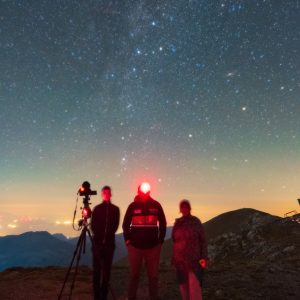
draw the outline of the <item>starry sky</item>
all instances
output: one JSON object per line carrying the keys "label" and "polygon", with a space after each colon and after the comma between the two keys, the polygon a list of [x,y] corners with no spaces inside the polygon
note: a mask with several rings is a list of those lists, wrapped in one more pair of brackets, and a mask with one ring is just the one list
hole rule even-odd
{"label": "starry sky", "polygon": [[[105,183],[112,186],[114,203],[120,207],[122,216],[135,195],[138,184],[145,179],[152,185],[152,196],[163,204],[169,226],[178,215],[178,202],[184,197],[192,202],[193,213],[205,221],[223,212],[244,207],[251,207],[281,216],[286,212],[297,208],[296,198],[300,198],[300,112],[299,1],[251,0],[176,0],[149,1],[41,0],[1,0],[0,5],[0,187],[0,236],[31,230],[45,230],[77,236],[70,226],[78,188],[84,180],[89,180],[93,189],[100,190]],[[92,207],[101,201],[99,195],[92,198]]]}

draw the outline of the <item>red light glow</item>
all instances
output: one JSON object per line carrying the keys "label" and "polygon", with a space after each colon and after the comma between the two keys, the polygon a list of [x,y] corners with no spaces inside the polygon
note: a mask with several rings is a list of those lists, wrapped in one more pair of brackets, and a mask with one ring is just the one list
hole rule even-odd
{"label": "red light glow", "polygon": [[149,193],[151,189],[151,187],[149,183],[145,182],[143,182],[140,186],[140,190],[145,194]]}
{"label": "red light glow", "polygon": [[86,217],[90,214],[89,213],[88,209],[86,209],[84,208],[82,212],[83,216]]}

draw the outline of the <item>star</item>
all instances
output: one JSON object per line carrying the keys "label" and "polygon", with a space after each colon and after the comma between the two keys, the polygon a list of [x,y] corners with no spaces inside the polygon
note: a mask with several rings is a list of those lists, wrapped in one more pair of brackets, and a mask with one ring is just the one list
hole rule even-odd
{"label": "star", "polygon": [[[166,196],[167,218],[174,221],[178,212],[172,208],[176,197],[188,192],[193,203],[201,202],[206,209],[204,215],[215,215],[222,210],[226,199],[233,199],[229,206],[238,208],[245,204],[257,208],[261,207],[261,189],[268,193],[264,203],[271,213],[280,214],[285,208],[281,201],[293,197],[300,179],[298,172],[287,172],[300,165],[299,148],[299,48],[296,42],[298,35],[297,1],[288,1],[283,5],[276,5],[271,1],[219,1],[164,1],[84,1],[76,1],[76,8],[68,1],[8,1],[1,1],[1,9],[6,12],[2,19],[0,68],[1,80],[0,138],[1,144],[2,198],[11,201],[6,214],[17,215],[28,208],[40,206],[36,197],[25,196],[26,207],[18,199],[24,198],[21,187],[26,186],[26,190],[34,190],[36,181],[43,189],[47,209],[32,210],[32,214],[47,216],[52,220],[67,220],[51,199],[51,178],[59,190],[70,193],[82,178],[87,178],[93,184],[108,184],[114,188],[119,199],[129,199],[136,190],[134,186],[136,178],[147,178],[157,185],[157,194]],[[6,224],[13,224],[13,219],[1,223],[5,233],[10,232]],[[117,200],[122,211],[126,210],[125,202]],[[279,167],[285,171],[284,183]],[[217,179],[219,189],[212,190]],[[245,200],[251,194],[251,201]],[[209,194],[209,199],[202,195]]]}

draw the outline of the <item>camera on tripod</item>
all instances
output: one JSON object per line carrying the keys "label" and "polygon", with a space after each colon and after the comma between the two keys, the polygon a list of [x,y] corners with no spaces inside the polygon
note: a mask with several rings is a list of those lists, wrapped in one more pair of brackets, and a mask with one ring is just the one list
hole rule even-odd
{"label": "camera on tripod", "polygon": [[90,206],[91,203],[89,202],[91,194],[92,195],[97,195],[97,191],[95,191],[91,190],[90,184],[88,181],[84,181],[78,192],[79,195],[84,197],[83,200],[82,214],[82,218],[79,222],[79,226],[82,226],[83,222],[90,218],[91,218],[92,212]]}
{"label": "camera on tripod", "polygon": [[[62,299],[63,292],[72,268],[74,262],[76,257],[77,257],[75,269],[75,273],[74,273],[72,282],[70,290],[69,299],[71,299],[77,272],[80,258],[81,257],[81,253],[85,253],[86,243],[86,235],[87,233],[93,246],[93,241],[92,236],[88,227],[89,227],[88,219],[92,217],[92,212],[90,206],[91,203],[89,201],[91,195],[97,195],[97,191],[91,190],[90,184],[88,181],[84,181],[82,185],[78,190],[77,195],[76,204],[73,217],[73,228],[78,231],[81,230],[81,233],[78,239],[75,251],[70,265],[67,272],[60,292],[58,298],[58,300]],[[82,218],[78,222],[78,228],[75,228],[74,224],[76,216],[77,210],[78,199],[78,195],[83,196],[83,207],[81,207],[82,211]]]}
{"label": "camera on tripod", "polygon": [[88,196],[88,199],[90,195],[97,195],[97,191],[95,191],[91,190],[90,185],[91,184],[87,181],[84,181],[82,185],[79,190],[79,194],[80,196],[84,196],[86,199]]}

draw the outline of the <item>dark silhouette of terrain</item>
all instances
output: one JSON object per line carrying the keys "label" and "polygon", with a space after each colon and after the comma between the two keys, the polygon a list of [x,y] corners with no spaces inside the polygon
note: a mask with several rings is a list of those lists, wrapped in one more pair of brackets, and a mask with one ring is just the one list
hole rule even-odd
{"label": "dark silhouette of terrain", "polygon": [[[222,214],[204,223],[209,243],[209,255],[211,259],[211,264],[207,270],[205,276],[203,293],[205,299],[300,299],[300,230],[300,224],[253,209],[244,208]],[[12,268],[0,273],[0,299],[56,299],[67,268],[57,267],[48,267],[46,268]],[[161,258],[160,279],[161,295],[162,299],[180,299],[174,270],[170,263],[172,248],[172,240],[167,240],[164,244]],[[112,287],[118,299],[126,299],[126,290],[128,275],[128,266],[126,257],[115,262],[112,275]],[[91,269],[87,267],[80,267],[73,299],[92,299],[92,286]],[[51,239],[51,244],[47,238],[44,245],[60,247],[62,242],[67,244],[73,250],[72,243],[64,241],[62,236],[58,237],[49,235],[56,241]],[[139,292],[139,299],[147,299],[147,287],[145,273],[142,277]],[[0,239],[0,257],[2,258],[2,243]],[[28,256],[21,256],[19,261],[28,259]],[[33,255],[39,255],[37,250]],[[17,246],[21,244],[10,244]]]}
{"label": "dark silhouette of terrain", "polygon": [[[78,237],[72,238],[68,238],[59,233],[52,235],[46,231],[42,231],[38,232],[28,232],[18,235],[9,235],[4,237],[0,237],[0,272],[11,267],[36,267],[59,266],[68,266],[75,250],[78,239]],[[116,234],[116,249],[114,257],[114,261],[117,261],[127,256],[127,250],[124,241],[123,234]],[[81,257],[80,264],[83,265],[91,266],[91,244],[88,236],[86,239],[86,253]],[[170,238],[171,228],[167,228],[167,238]]]}

